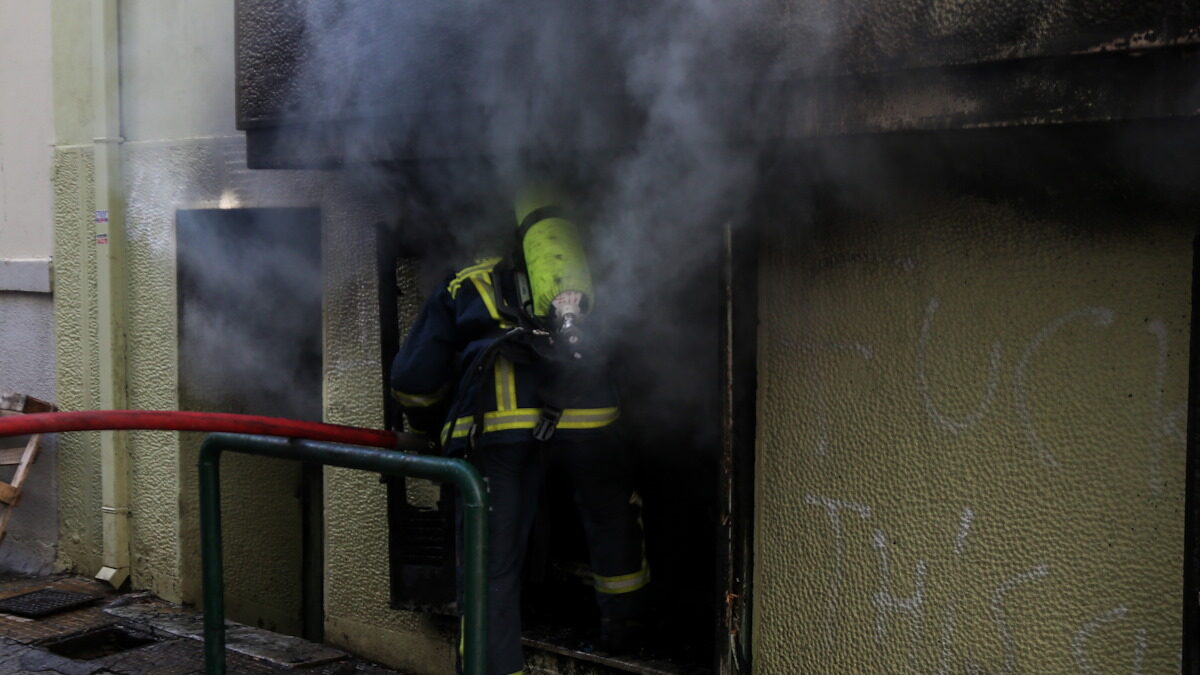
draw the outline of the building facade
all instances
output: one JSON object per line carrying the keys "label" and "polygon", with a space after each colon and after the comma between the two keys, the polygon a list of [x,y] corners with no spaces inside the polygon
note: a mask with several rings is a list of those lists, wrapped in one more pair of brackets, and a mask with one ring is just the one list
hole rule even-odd
{"label": "building facade", "polygon": [[[48,179],[51,162],[54,119],[51,92],[51,20],[48,4],[7,4],[0,8],[4,47],[0,47],[0,85],[4,91],[19,92],[20,105],[6,105],[0,115],[0,345],[0,390],[27,394],[51,402],[55,397],[55,332],[53,320],[51,259],[53,250],[52,185]],[[13,520],[0,551],[0,566],[18,572],[47,572],[53,568],[58,524],[54,439],[45,439],[39,461],[35,464],[17,517]]]}
{"label": "building facade", "polygon": [[[1176,88],[1195,56],[1184,30],[1145,34],[1136,11],[1130,25],[1078,28],[1063,18],[1002,45],[984,40],[945,3],[916,3],[894,34],[864,19],[855,35],[875,47],[829,92],[801,82],[785,107],[748,123],[770,129],[771,159],[710,264],[715,271],[696,283],[712,316],[711,374],[696,376],[723,413],[695,444],[716,447],[710,462],[692,473],[699,509],[664,515],[704,530],[705,583],[670,601],[703,608],[694,621],[721,672],[1168,672],[1181,660],[1186,432],[1195,188],[1184,148],[1196,139],[1194,92]],[[54,291],[0,288],[0,331],[37,358],[0,356],[0,386],[51,397],[65,410],[97,409],[112,399],[139,410],[214,409],[279,414],[368,427],[386,424],[381,376],[386,345],[411,321],[427,287],[411,262],[399,266],[394,285],[396,326],[381,320],[378,222],[423,216],[395,206],[406,183],[380,186],[351,162],[327,162],[325,146],[272,146],[270,84],[277,63],[237,41],[267,24],[283,45],[300,21],[275,2],[112,2],[107,16],[83,0],[0,8],[1,30],[23,25],[1,49],[43,57],[0,69],[44,106],[0,111],[1,258],[49,260],[53,233]],[[224,473],[226,577],[230,619],[326,641],[414,673],[453,672],[454,620],[392,606],[387,488],[376,476],[340,469],[317,471],[264,459],[229,458]],[[66,433],[38,470],[57,469],[56,538],[11,536],[0,548],[53,551],[56,567],[91,575],[116,564],[136,587],[184,604],[201,602],[196,463],[199,437],[139,431],[122,436]],[[572,673],[573,656],[537,649],[543,668]],[[981,50],[939,50],[945,35],[975,35]],[[95,126],[116,101],[119,140]],[[1081,3],[1058,2],[1044,18],[1085,14]],[[97,208],[97,180],[120,196],[106,209]],[[105,60],[116,54],[119,86],[104,86]],[[681,563],[656,566],[656,581],[685,574]],[[408,501],[430,505],[429,489],[412,483]],[[1156,81],[1135,70],[1157,58]],[[293,353],[289,334],[317,345]],[[1163,12],[1177,28],[1195,19]],[[694,441],[674,437],[680,455]]]}

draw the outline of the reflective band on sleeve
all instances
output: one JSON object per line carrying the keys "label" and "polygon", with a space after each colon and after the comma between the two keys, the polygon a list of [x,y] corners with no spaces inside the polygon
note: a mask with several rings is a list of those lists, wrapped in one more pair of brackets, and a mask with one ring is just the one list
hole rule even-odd
{"label": "reflective band on sleeve", "polygon": [[[510,411],[492,411],[485,413],[483,433],[516,429],[531,429],[535,427],[541,415],[541,408],[518,408]],[[587,409],[565,409],[556,428],[561,429],[591,429],[604,427],[615,422],[619,415],[619,409],[615,407]],[[458,418],[453,424],[447,423],[442,431],[443,443],[452,438],[462,438],[467,436],[474,419],[468,416]]]}
{"label": "reflective band on sleeve", "polygon": [[608,594],[619,594],[632,592],[641,589],[650,582],[650,572],[647,561],[643,559],[641,569],[637,572],[624,575],[605,577],[597,574],[593,575],[595,588],[598,592]]}
{"label": "reflective band on sleeve", "polygon": [[409,394],[392,388],[391,392],[394,399],[403,406],[412,408],[427,407],[436,404],[444,398],[448,390],[448,386],[430,394]]}

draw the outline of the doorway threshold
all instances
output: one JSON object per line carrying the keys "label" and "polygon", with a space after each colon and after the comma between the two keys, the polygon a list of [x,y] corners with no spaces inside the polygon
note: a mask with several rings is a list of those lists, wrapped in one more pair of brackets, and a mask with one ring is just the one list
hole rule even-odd
{"label": "doorway threshold", "polygon": [[[576,668],[565,672],[606,674],[613,673],[633,673],[639,675],[711,675],[710,669],[691,664],[679,663],[671,659],[652,654],[613,655],[582,649],[576,646],[581,643],[579,636],[568,630],[533,629],[525,631],[522,640],[526,648],[540,653],[530,655],[532,660],[539,658],[561,662],[565,660],[576,663]],[[594,664],[594,668],[579,668],[583,663]]]}

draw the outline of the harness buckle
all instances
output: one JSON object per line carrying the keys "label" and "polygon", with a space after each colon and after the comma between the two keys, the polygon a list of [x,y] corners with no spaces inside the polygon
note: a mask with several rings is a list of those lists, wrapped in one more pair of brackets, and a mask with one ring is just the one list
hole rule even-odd
{"label": "harness buckle", "polygon": [[468,430],[468,445],[470,449],[474,450],[481,435],[482,429],[480,425],[474,422],[473,421]]}
{"label": "harness buckle", "polygon": [[533,437],[539,441],[547,441],[553,436],[563,413],[562,409],[551,406],[544,406],[540,415],[537,423],[533,430]]}

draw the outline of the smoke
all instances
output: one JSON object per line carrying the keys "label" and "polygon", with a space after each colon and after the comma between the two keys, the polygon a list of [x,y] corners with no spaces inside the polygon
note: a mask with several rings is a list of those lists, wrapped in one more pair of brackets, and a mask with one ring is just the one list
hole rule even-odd
{"label": "smoke", "polygon": [[[299,122],[353,120],[337,129],[338,154],[348,158],[363,181],[389,196],[408,238],[429,244],[449,233],[447,246],[427,245],[428,255],[441,260],[449,249],[464,258],[512,244],[511,196],[524,180],[549,176],[578,188],[590,233],[589,258],[599,279],[596,317],[603,317],[604,342],[631,372],[654,373],[660,401],[676,417],[714,419],[719,242],[722,224],[745,222],[771,138],[760,131],[777,127],[782,76],[814,71],[824,66],[813,57],[835,41],[827,11],[765,0],[668,0],[659,2],[552,0],[484,0],[468,3],[433,0],[399,2],[302,2],[305,61],[293,80],[291,108]],[[419,161],[404,171],[370,164],[373,159],[399,154]],[[298,151],[316,156],[329,152],[327,136]],[[695,394],[713,391],[711,402]]]}
{"label": "smoke", "polygon": [[246,210],[198,210],[178,212],[178,234],[180,389],[181,406],[190,409],[271,415],[300,419],[320,419],[321,361],[321,286],[318,220],[315,209],[254,209]]}

